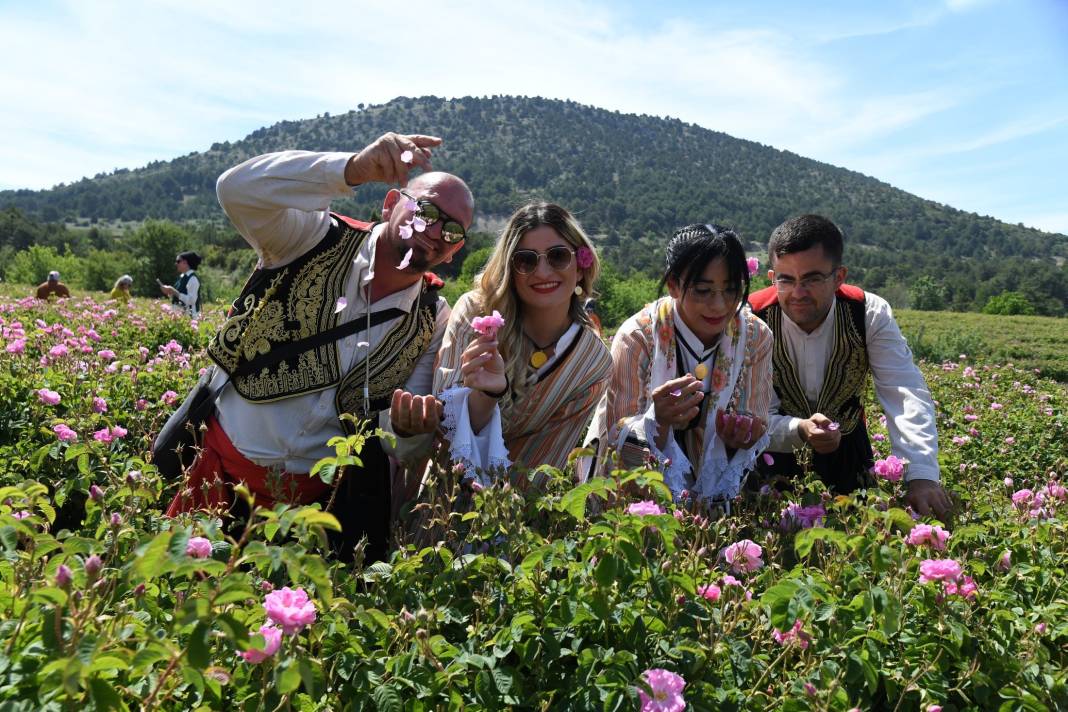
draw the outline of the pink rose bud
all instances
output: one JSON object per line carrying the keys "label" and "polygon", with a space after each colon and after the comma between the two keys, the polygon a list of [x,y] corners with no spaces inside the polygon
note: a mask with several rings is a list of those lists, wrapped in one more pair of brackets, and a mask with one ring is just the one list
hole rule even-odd
{"label": "pink rose bud", "polygon": [[84,565],[85,570],[90,579],[91,580],[95,578],[102,568],[102,560],[98,555],[94,554],[87,558]]}
{"label": "pink rose bud", "polygon": [[120,513],[112,513],[110,517],[110,524],[114,527],[119,527],[122,523],[122,519]]}
{"label": "pink rose bud", "polygon": [[104,497],[104,492],[99,486],[95,485],[91,485],[89,492],[90,498],[97,502],[103,501]]}
{"label": "pink rose bud", "polygon": [[64,564],[62,564],[57,568],[55,579],[56,585],[63,589],[68,588],[72,581],[72,572],[70,568]]}
{"label": "pink rose bud", "polygon": [[144,583],[139,583],[133,590],[134,596],[139,598],[144,595],[146,588]]}
{"label": "pink rose bud", "polygon": [[265,593],[269,593],[274,590],[273,584],[269,581],[263,580],[260,585],[261,592]]}

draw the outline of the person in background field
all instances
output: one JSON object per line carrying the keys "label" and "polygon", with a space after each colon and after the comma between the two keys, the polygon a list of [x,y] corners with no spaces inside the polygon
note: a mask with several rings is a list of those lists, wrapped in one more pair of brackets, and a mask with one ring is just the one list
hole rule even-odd
{"label": "person in background field", "polygon": [[133,279],[130,275],[126,274],[118,278],[114,284],[113,288],[110,293],[110,297],[123,303],[127,303],[131,298],[130,290],[132,285]]}
{"label": "person in background field", "polygon": [[[607,385],[612,359],[584,310],[584,298],[592,293],[600,268],[592,243],[568,211],[551,203],[531,203],[512,214],[483,272],[475,278],[476,289],[461,296],[449,320],[433,385],[444,405],[444,429],[453,459],[465,464],[467,475],[489,485],[488,471],[516,464],[529,469],[545,464],[564,469]],[[504,319],[485,329],[481,321],[496,315]]]}
{"label": "person in background field", "polygon": [[190,316],[195,319],[199,317],[201,307],[200,282],[195,272],[201,262],[201,258],[196,252],[188,251],[177,255],[175,263],[179,276],[174,286],[160,284],[160,289],[163,294],[170,297],[173,304],[182,306]]}
{"label": "person in background field", "polygon": [[734,231],[714,225],[690,225],[676,231],[667,247],[667,265],[660,284],[670,292],[625,321],[612,340],[613,371],[610,384],[591,425],[587,443],[598,446],[604,466],[640,467],[653,458],[664,471],[664,481],[678,500],[687,492],[704,505],[726,506],[738,493],[759,452],[769,444],[765,428],[771,394],[771,332],[748,310],[749,273],[744,248]]}
{"label": "person in background field", "polygon": [[60,281],[60,273],[57,271],[51,271],[47,276],[47,280],[36,288],[36,298],[44,300],[48,299],[53,296],[57,298],[70,298],[70,292],[67,286]]}
{"label": "person in background field", "polygon": [[603,334],[602,324],[599,316],[596,310],[596,302],[592,297],[585,300],[584,308],[585,312],[598,336],[602,336]]}
{"label": "person in background field", "polygon": [[[340,558],[352,560],[356,543],[366,535],[365,561],[383,560],[388,555],[393,484],[406,463],[422,462],[440,423],[440,405],[431,393],[435,360],[449,316],[449,305],[437,293],[443,282],[425,270],[450,260],[462,247],[474,214],[473,196],[463,180],[449,173],[425,172],[408,182],[410,169],[430,170],[431,150],[442,142],[436,137],[386,133],[358,153],[287,151],[255,157],[223,173],[216,185],[220,203],[235,227],[260,256],[257,266],[207,350],[217,366],[209,386],[217,394],[215,415],[208,420],[203,449],[167,512],[171,516],[191,510],[229,507],[236,518],[245,514],[231,487],[243,482],[262,505],[269,507],[279,500],[303,504],[332,502],[343,531],[331,541]],[[363,465],[346,469],[333,500],[331,486],[308,474],[318,460],[337,454],[327,441],[353,432],[341,414],[352,414],[397,436],[395,444],[371,436],[359,455]],[[329,211],[330,201],[351,196],[353,187],[374,182],[400,184],[385,194],[381,222],[371,225]],[[284,360],[264,361],[279,352],[291,352]]]}
{"label": "person in background field", "polygon": [[794,455],[795,449],[810,457],[814,470],[833,491],[850,492],[866,483],[874,461],[862,405],[868,374],[874,378],[875,391],[885,413],[893,455],[908,461],[906,500],[918,514],[945,517],[951,509],[951,501],[939,483],[940,476],[935,415],[931,394],[893,317],[888,303],[876,295],[846,284],[847,269],[842,263],[844,236],[834,223],[820,215],[804,215],[788,220],[773,231],[769,246],[771,286],[749,296],[753,309],[774,331],[774,390],[770,420],[770,465],[763,458],[759,466],[764,477],[797,475],[801,470]]}

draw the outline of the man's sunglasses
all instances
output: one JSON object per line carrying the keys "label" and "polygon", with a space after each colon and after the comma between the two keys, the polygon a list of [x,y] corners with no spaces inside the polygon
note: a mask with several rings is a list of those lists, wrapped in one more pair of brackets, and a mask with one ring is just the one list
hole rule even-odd
{"label": "man's sunglasses", "polygon": [[462,224],[447,214],[428,199],[414,197],[404,190],[399,190],[402,195],[415,202],[417,206],[415,215],[425,221],[428,227],[442,220],[441,239],[448,244],[457,244],[466,238],[466,231]]}
{"label": "man's sunglasses", "polygon": [[521,274],[530,274],[535,272],[542,257],[544,257],[549,267],[556,271],[564,271],[570,266],[575,253],[573,249],[560,245],[551,247],[543,253],[527,249],[520,249],[513,252],[511,263],[514,270]]}

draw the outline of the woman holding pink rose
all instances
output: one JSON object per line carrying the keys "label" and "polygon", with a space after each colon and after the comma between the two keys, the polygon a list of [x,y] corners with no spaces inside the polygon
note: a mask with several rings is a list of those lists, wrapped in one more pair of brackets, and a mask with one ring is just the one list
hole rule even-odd
{"label": "woman holding pink rose", "polygon": [[439,356],[433,389],[444,403],[443,426],[453,459],[464,464],[468,473],[483,485],[491,483],[490,471],[516,464],[530,469],[545,464],[563,469],[606,388],[611,367],[610,353],[594,330],[583,306],[599,274],[599,262],[590,240],[567,210],[552,203],[531,203],[513,213],[483,271],[475,279],[475,289],[461,296],[452,312]]}
{"label": "woman holding pink rose", "polygon": [[765,432],[772,389],[771,368],[772,335],[767,326],[750,312],[746,303],[751,269],[738,236],[731,230],[715,225],[690,225],[676,231],[667,247],[667,265],[660,284],[670,293],[642,309],[619,328],[612,342],[613,374],[608,390],[599,405],[587,441],[598,445],[609,466],[636,467],[655,460],[676,499],[687,493],[700,501],[728,501],[737,495],[746,475],[769,442]]}

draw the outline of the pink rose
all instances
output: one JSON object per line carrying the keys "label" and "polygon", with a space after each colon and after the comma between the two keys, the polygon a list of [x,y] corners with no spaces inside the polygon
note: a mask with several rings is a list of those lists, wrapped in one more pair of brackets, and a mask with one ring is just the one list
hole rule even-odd
{"label": "pink rose", "polygon": [[882,478],[892,482],[900,480],[904,471],[904,462],[895,456],[891,455],[885,459],[877,460],[874,465],[874,470],[875,474]]}
{"label": "pink rose", "polygon": [[161,397],[162,402],[169,406],[174,404],[178,399],[178,393],[172,390],[167,390]]}
{"label": "pink rose", "polygon": [[284,586],[282,589],[272,592],[265,597],[264,607],[269,619],[275,623],[282,626],[282,630],[288,635],[293,635],[316,620],[316,610],[314,602],[310,600],[306,592],[301,587],[294,590]]}
{"label": "pink rose", "polygon": [[697,587],[697,594],[701,597],[714,602],[718,600],[721,595],[721,591],[720,587],[714,584],[708,584]]}
{"label": "pink rose", "polygon": [[721,554],[735,572],[740,573],[755,571],[763,567],[762,554],[762,548],[754,542],[748,539],[744,539],[725,548]]}
{"label": "pink rose", "polygon": [[505,322],[500,313],[495,309],[491,315],[487,316],[475,317],[471,322],[472,328],[477,332],[491,339],[495,337],[499,329],[504,326]]}
{"label": "pink rose", "polygon": [[93,397],[93,403],[92,408],[94,412],[99,413],[106,413],[108,409],[106,400],[100,397]]}
{"label": "pink rose", "polygon": [[920,566],[920,577],[919,581],[921,584],[933,581],[956,581],[960,578],[962,571],[960,564],[954,560],[950,559],[925,559]]}
{"label": "pink rose", "polygon": [[783,647],[796,641],[799,646],[803,649],[807,649],[812,639],[810,634],[802,630],[802,620],[796,620],[792,628],[784,632],[777,629],[773,629],[772,636],[773,640]]}
{"label": "pink rose", "polygon": [[56,405],[60,403],[61,399],[60,394],[57,392],[46,388],[42,388],[35,392],[41,402],[47,405]]}
{"label": "pink rose", "polygon": [[594,265],[594,253],[590,248],[583,246],[576,251],[576,263],[580,269],[588,269]]}
{"label": "pink rose", "polygon": [[639,689],[639,696],[641,704],[640,712],[683,712],[687,706],[682,691],[686,684],[685,679],[681,676],[664,669],[649,669],[642,673],[643,680],[649,687],[652,693],[652,698],[643,689]]}
{"label": "pink rose", "polygon": [[77,440],[78,436],[76,432],[65,424],[61,423],[54,426],[53,430],[59,440],[63,442],[73,442]]}
{"label": "pink rose", "polygon": [[940,526],[933,526],[925,524],[917,524],[912,529],[907,538],[907,542],[914,546],[929,545],[936,550],[945,550],[945,543],[950,536],[949,532],[945,530]]}
{"label": "pink rose", "polygon": [[281,646],[282,630],[270,624],[265,624],[259,628],[258,632],[264,639],[264,648],[261,650],[255,648],[251,648],[240,653],[246,662],[254,664],[259,664],[276,653]]}
{"label": "pink rose", "polygon": [[760,263],[758,258],[754,257],[749,257],[746,261],[749,276],[752,277],[758,272]]}
{"label": "pink rose", "polygon": [[211,541],[204,537],[191,537],[187,543],[186,554],[194,558],[208,558],[212,552],[212,546]]}
{"label": "pink rose", "polygon": [[646,500],[630,504],[627,510],[628,514],[645,516],[650,515],[657,515],[664,514],[664,510],[659,505],[652,501]]}

